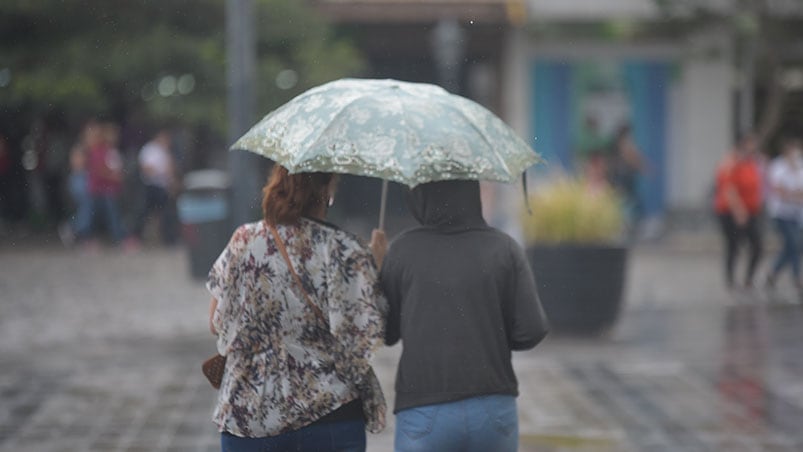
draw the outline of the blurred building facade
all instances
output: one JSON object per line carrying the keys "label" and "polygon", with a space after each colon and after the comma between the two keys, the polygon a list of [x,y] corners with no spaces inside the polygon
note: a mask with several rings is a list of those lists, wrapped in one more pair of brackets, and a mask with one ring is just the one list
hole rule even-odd
{"label": "blurred building facade", "polygon": [[[752,121],[754,82],[740,65],[744,54],[735,44],[731,29],[719,26],[678,26],[692,20],[693,11],[675,7],[695,3],[640,0],[312,0],[316,8],[331,19],[347,26],[368,58],[372,76],[438,83],[454,92],[472,98],[500,115],[548,159],[548,165],[534,171],[536,183],[545,172],[579,172],[590,153],[609,150],[617,130],[629,124],[636,144],[648,164],[638,185],[646,216],[661,217],[667,212],[702,212],[708,210],[713,173],[718,160],[731,147],[741,123]],[[726,15],[739,13],[736,0],[698,0],[705,6]],[[799,1],[770,0],[777,15],[799,15]],[[738,95],[746,82],[750,96]]]}
{"label": "blurred building facade", "polygon": [[658,216],[669,210],[706,210],[715,164],[731,145],[735,134],[733,119],[735,78],[732,50],[727,35],[715,29],[687,35],[659,27],[659,12],[654,0],[575,1],[541,0],[528,2],[528,28],[511,29],[508,35],[505,74],[506,117],[551,163],[551,171],[557,166],[573,172],[596,146],[610,147],[617,130],[626,125],[631,125],[634,140],[647,165],[638,184],[646,216]]}

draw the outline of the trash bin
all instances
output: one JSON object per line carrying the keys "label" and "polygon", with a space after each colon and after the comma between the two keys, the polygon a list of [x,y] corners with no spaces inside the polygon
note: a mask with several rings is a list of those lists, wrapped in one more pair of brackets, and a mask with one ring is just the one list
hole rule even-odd
{"label": "trash bin", "polygon": [[226,173],[218,170],[202,170],[188,173],[184,179],[184,190],[177,200],[178,215],[182,226],[182,235],[188,251],[190,273],[193,278],[200,279],[205,279],[214,262],[226,246],[231,235],[229,213],[229,183]]}

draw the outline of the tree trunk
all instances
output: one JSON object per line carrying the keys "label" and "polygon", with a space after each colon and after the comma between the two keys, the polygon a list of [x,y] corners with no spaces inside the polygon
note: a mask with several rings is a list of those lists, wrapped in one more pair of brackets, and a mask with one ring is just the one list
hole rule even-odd
{"label": "tree trunk", "polygon": [[780,122],[786,97],[786,90],[782,82],[782,75],[783,67],[776,50],[771,41],[763,46],[766,59],[765,74],[763,78],[763,84],[765,88],[766,94],[760,119],[756,122],[757,126],[757,137],[762,146],[766,145],[768,140],[773,134],[777,128]]}

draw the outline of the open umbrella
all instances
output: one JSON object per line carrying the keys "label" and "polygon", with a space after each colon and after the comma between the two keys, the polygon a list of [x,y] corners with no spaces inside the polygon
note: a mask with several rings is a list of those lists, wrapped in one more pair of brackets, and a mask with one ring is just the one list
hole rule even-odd
{"label": "open umbrella", "polygon": [[526,168],[540,161],[539,155],[499,118],[478,104],[433,85],[389,80],[359,79],[341,79],[310,89],[272,112],[234,143],[231,149],[245,149],[272,159],[292,172],[331,172],[384,178],[379,228],[383,228],[388,179],[413,187],[426,182],[459,179],[514,182]]}

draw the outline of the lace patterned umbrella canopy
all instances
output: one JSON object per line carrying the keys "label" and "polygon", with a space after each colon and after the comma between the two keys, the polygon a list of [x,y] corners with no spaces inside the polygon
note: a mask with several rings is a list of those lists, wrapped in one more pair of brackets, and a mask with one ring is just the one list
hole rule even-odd
{"label": "lace patterned umbrella canopy", "polygon": [[[541,160],[540,156],[497,116],[478,104],[433,85],[389,80],[359,79],[344,79],[324,84],[306,91],[269,114],[233,144],[232,149],[243,149],[268,157],[293,172],[329,172],[376,177],[401,183],[411,187],[427,182],[456,179],[515,182],[525,169]],[[386,184],[384,184],[380,224],[384,215]]]}

